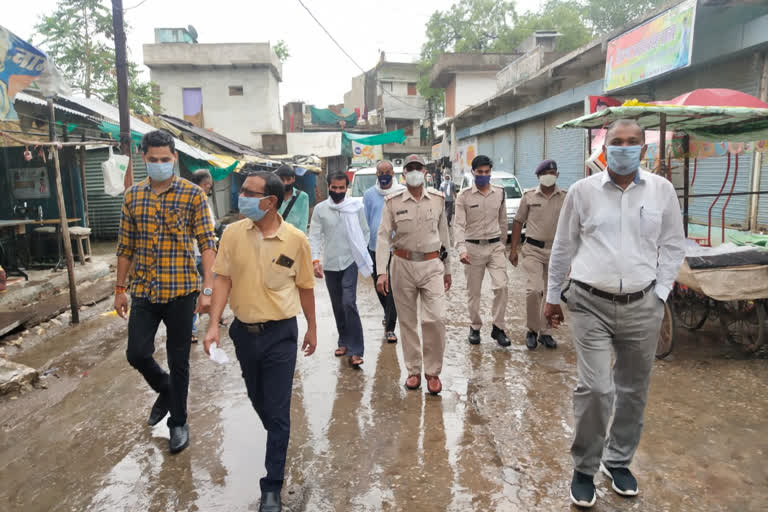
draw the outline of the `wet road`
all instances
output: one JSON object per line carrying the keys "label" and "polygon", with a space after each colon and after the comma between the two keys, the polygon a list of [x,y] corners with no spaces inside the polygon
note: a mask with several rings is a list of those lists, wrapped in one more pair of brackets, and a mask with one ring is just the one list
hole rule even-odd
{"label": "wet road", "polygon": [[[509,332],[515,343],[509,350],[496,346],[485,328],[481,346],[468,346],[464,278],[457,265],[449,301],[448,343],[443,377],[444,391],[439,398],[403,389],[406,375],[399,346],[383,343],[380,307],[369,280],[359,282],[359,304],[367,336],[365,363],[360,371],[333,357],[335,329],[324,283],[318,282],[319,352],[298,362],[295,380],[285,502],[289,511],[489,511],[568,510],[568,489],[572,469],[568,452],[572,430],[571,390],[575,382],[575,355],[565,331],[559,334],[560,348],[528,352],[523,345],[522,272],[510,270]],[[0,399],[0,511],[257,511],[266,436],[247,398],[230,341],[223,342],[232,362],[222,368],[207,359],[199,347],[193,347],[190,410],[191,446],[175,457],[167,452],[168,431],[163,422],[151,430],[144,422],[153,398],[148,387],[124,359],[125,325],[119,318],[94,314],[87,324],[19,352],[7,349],[9,359],[40,368],[58,368],[45,379],[48,387]],[[764,510],[768,494],[768,427],[768,361],[741,357],[738,350],[712,338],[682,336],[670,359],[656,364],[642,442],[633,465],[641,486],[641,495],[632,501],[616,497],[603,476],[596,476],[599,498],[595,510],[686,511],[715,510]],[[490,289],[485,289],[484,310],[490,310]],[[158,356],[164,361],[163,343],[158,343]]]}

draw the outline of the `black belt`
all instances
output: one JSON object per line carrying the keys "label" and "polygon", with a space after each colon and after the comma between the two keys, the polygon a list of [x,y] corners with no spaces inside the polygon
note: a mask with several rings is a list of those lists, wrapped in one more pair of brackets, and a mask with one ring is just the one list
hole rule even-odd
{"label": "black belt", "polygon": [[545,250],[546,246],[546,242],[533,239],[529,237],[526,237],[525,242]]}
{"label": "black belt", "polygon": [[270,321],[258,323],[247,323],[243,322],[236,318],[235,320],[241,324],[250,334],[261,334],[265,331],[270,327],[286,320]]}
{"label": "black belt", "polygon": [[501,238],[499,237],[495,237],[495,238],[484,240],[471,239],[467,239],[466,242],[478,245],[485,245],[500,242]]}
{"label": "black belt", "polygon": [[572,282],[581,288],[598,297],[617,303],[624,304],[626,305],[641,299],[655,286],[656,282],[654,279],[647,287],[642,290],[636,292],[624,294],[614,294],[597,289],[585,283],[573,279]]}

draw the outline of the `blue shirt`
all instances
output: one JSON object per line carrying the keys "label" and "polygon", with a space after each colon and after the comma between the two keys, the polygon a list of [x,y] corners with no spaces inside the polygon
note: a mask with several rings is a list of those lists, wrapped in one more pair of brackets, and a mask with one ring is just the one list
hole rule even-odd
{"label": "blue shirt", "polygon": [[382,212],[386,197],[381,195],[375,186],[370,188],[364,193],[363,200],[365,215],[368,226],[370,230],[369,242],[368,246],[370,250],[375,252],[377,243],[378,230],[382,215]]}
{"label": "blue shirt", "polygon": [[[309,217],[309,199],[307,193],[294,187],[292,197],[297,197],[294,205],[289,213],[288,217],[283,219],[306,234]],[[282,216],[288,205],[292,199],[284,200],[279,210],[278,211]]]}

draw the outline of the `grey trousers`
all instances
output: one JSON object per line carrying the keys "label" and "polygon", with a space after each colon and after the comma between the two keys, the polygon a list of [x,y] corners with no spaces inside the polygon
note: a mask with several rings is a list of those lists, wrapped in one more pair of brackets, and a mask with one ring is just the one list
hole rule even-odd
{"label": "grey trousers", "polygon": [[[577,356],[577,384],[574,394],[575,433],[571,451],[575,470],[593,476],[598,470],[601,459],[608,467],[628,467],[639,443],[643,426],[643,418],[657,342],[664,313],[664,305],[652,289],[641,299],[626,306],[598,297],[572,284],[567,294],[569,315],[568,319],[574,339]],[[612,351],[616,356],[611,368]],[[613,413],[613,420],[609,427],[609,420]]]}

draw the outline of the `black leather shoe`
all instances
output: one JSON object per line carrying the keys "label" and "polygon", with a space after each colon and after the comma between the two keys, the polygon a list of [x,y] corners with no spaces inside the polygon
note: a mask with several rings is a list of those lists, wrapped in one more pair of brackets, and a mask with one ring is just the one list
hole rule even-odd
{"label": "black leather shoe", "polygon": [[529,331],[526,336],[526,345],[529,350],[535,350],[537,346],[538,341],[537,340],[537,333],[533,332],[534,331]]}
{"label": "black leather shoe", "polygon": [[148,426],[154,426],[160,422],[164,418],[168,412],[168,409],[165,395],[160,394],[153,405],[149,416],[147,422]]}
{"label": "black leather shoe", "polygon": [[557,345],[556,341],[553,339],[551,335],[544,334],[544,335],[539,336],[539,342],[545,346],[547,348],[554,349],[558,346]]}
{"label": "black leather shoe", "polygon": [[170,427],[170,438],[169,445],[170,453],[175,454],[184,450],[189,445],[189,429],[187,423],[186,425]]}
{"label": "black leather shoe", "polygon": [[470,328],[470,333],[468,339],[469,343],[475,345],[479,344],[481,340],[480,336],[480,332],[481,331]]}
{"label": "black leather shoe", "polygon": [[272,491],[262,493],[260,503],[259,512],[282,512],[281,497],[280,492]]}
{"label": "black leather shoe", "polygon": [[511,342],[503,330],[494,325],[492,330],[491,337],[496,340],[499,345],[503,347],[507,347],[511,345]]}

